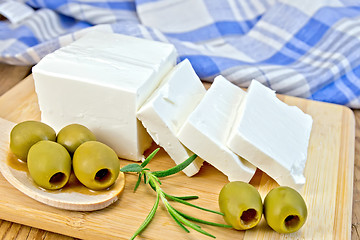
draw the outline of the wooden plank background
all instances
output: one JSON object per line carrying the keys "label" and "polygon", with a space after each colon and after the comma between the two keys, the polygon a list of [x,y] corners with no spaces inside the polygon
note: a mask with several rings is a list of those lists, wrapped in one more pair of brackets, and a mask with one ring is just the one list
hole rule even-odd
{"label": "wooden plank background", "polygon": [[[360,213],[360,202],[359,204],[360,185],[359,181],[360,177],[360,173],[359,169],[360,165],[360,126],[360,110],[354,110],[355,118],[356,122],[355,155],[354,180],[353,206],[352,221],[352,239],[360,239],[359,235]],[[17,224],[2,220],[0,220],[0,238],[5,239],[74,239],[68,237],[37,229]],[[30,71],[30,67],[12,66],[0,64],[0,94],[2,94],[21,80],[28,75]]]}

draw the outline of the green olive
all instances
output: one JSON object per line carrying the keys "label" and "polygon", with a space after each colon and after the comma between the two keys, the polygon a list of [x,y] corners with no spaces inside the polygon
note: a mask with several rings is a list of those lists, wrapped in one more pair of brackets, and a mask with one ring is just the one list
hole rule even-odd
{"label": "green olive", "polygon": [[238,230],[244,230],[249,229],[257,225],[261,219],[263,207],[261,197],[259,193],[256,188],[249,184],[244,182],[239,181],[235,181],[229,183],[224,186],[220,192],[219,197],[219,203],[220,211],[224,214],[224,218],[226,222],[234,228]]}
{"label": "green olive", "polygon": [[30,149],[28,155],[28,159],[27,163],[29,172],[32,178],[36,184],[43,188],[53,190],[61,188],[68,182],[70,176],[71,170],[71,158],[67,150],[61,145],[55,142],[46,140],[42,140],[33,145]]}
{"label": "green olive", "polygon": [[70,124],[61,129],[58,134],[57,138],[57,142],[63,145],[70,153],[71,154],[73,154],[77,148],[78,147],[83,143],[87,141],[95,141],[96,139],[95,135],[86,127],[82,125],[78,124]]}
{"label": "green olive", "polygon": [[98,190],[105,189],[111,186],[116,180],[119,174],[120,167],[120,163],[116,153],[113,149],[106,145],[97,141],[89,141],[80,145],[75,152],[73,156],[73,168],[75,175],[80,182],[87,187],[94,190]]}
{"label": "green olive", "polygon": [[307,216],[307,208],[304,200],[300,194],[295,190],[289,187],[282,186],[273,189],[268,193],[264,200],[264,216],[269,226],[274,230],[280,233],[290,233],[294,232],[298,230],[302,227],[306,220]]}
{"label": "green olive", "polygon": [[11,130],[10,137],[10,149],[20,160],[26,161],[28,152],[31,146],[39,141],[43,140],[47,140],[56,141],[56,131],[46,124],[38,121],[25,121],[20,123],[19,123]]}

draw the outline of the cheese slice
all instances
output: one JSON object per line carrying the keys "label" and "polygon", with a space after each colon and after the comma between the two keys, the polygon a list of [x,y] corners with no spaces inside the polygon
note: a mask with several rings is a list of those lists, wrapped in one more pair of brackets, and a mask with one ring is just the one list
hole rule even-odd
{"label": "cheese slice", "polygon": [[[154,141],[163,148],[174,161],[177,164],[181,163],[194,154],[181,143],[176,136],[179,129],[183,124],[186,119],[199,103],[206,91],[201,81],[193,69],[189,61],[185,59],[171,70],[162,81],[161,85],[143,105],[138,112],[137,117],[143,124]],[[199,157],[182,171],[188,176],[192,176],[198,172],[203,162]]]}
{"label": "cheese slice", "polygon": [[307,157],[307,152],[312,124],[312,117],[304,113],[298,108],[294,106],[289,106],[277,98],[274,91],[266,87],[257,81],[253,80],[248,88],[247,95],[242,104],[239,110],[236,122],[231,132],[227,143],[230,149],[250,162],[266,173],[276,181],[279,185],[285,185],[299,189],[305,182],[305,178],[303,173]]}
{"label": "cheese slice", "polygon": [[221,76],[215,78],[213,83],[198,105],[186,120],[179,131],[177,136],[182,143],[188,148],[227,176],[230,181],[242,181],[249,182],[255,172],[256,168],[251,164],[234,153],[227,147],[226,142],[234,120],[236,115],[236,111],[242,100],[246,96],[245,92]]}
{"label": "cheese slice", "polygon": [[175,65],[177,56],[174,46],[170,44],[134,38],[118,34],[92,32],[79,40],[44,57],[33,69],[35,87],[41,112],[41,120],[51,126],[57,131],[68,124],[75,123],[83,124],[93,131],[97,138],[114,149],[119,157],[136,161],[144,159],[143,152],[151,145],[152,140],[136,117],[137,111],[156,88],[165,74]]}

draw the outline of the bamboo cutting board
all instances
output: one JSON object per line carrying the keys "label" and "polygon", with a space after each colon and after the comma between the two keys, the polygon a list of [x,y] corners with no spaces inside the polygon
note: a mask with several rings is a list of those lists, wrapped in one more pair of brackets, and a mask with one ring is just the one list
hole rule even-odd
{"label": "bamboo cutting board", "polygon": [[[351,233],[351,224],[353,185],[355,125],[354,118],[352,111],[346,107],[285,96],[278,97],[289,105],[295,105],[313,117],[314,121],[309,145],[308,156],[305,171],[307,182],[301,192],[308,206],[308,218],[302,229],[295,233],[286,235],[276,233],[269,228],[263,218],[256,228],[246,231],[239,231],[203,225],[203,229],[221,239],[350,239]],[[148,186],[141,185],[134,194],[133,189],[138,176],[127,173],[125,189],[117,202],[105,209],[92,212],[79,212],[62,210],[45,205],[28,197],[13,187],[0,175],[0,219],[6,220],[83,239],[129,239],[148,214],[155,200],[155,196]],[[40,120],[40,115],[31,75],[0,98],[0,160],[4,161],[8,154],[9,134],[13,123],[31,119]],[[196,176],[189,178],[182,173],[162,179],[163,189],[170,194],[177,195],[197,195],[201,198],[192,202],[211,209],[218,210],[217,196],[223,186],[227,182],[227,178],[210,165],[205,164]],[[194,231],[186,233],[177,225],[167,213],[161,204],[152,222],[138,239],[210,239]],[[263,198],[269,190],[278,185],[261,171],[257,171],[251,182],[259,191]],[[184,212],[211,221],[224,223],[222,217],[174,203],[175,207]],[[165,152],[161,150],[149,165],[152,170],[160,170],[168,168],[174,165]],[[121,160],[122,167],[131,162]],[[153,146],[147,154],[157,146]]]}

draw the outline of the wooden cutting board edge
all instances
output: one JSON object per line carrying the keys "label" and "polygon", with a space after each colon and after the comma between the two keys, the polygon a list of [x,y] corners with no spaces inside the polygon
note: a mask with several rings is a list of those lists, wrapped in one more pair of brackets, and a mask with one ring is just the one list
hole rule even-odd
{"label": "wooden cutting board edge", "polygon": [[[336,206],[337,206],[345,201],[342,201],[345,196],[348,196],[348,200],[341,212],[337,207],[335,210],[335,219],[342,219],[342,222],[346,222],[350,229],[345,228],[339,224],[334,224],[334,239],[340,239],[344,236],[346,236],[346,239],[351,239],[351,232],[352,214],[345,214],[348,213],[352,213],[353,203],[353,193],[354,171],[355,149],[355,117],[353,113],[350,108],[341,106],[343,107],[343,122],[348,122],[351,127],[349,127],[349,131],[345,131],[342,128],[342,137],[345,141],[341,142],[341,146],[340,149],[344,150],[340,152],[339,159],[347,159],[346,164],[339,164],[339,170],[343,173],[338,175],[338,188],[339,192],[337,193]],[[351,183],[349,187],[346,187],[347,183]],[[343,178],[340,176],[347,176],[347,179]],[[351,169],[351,171],[347,170]]]}

